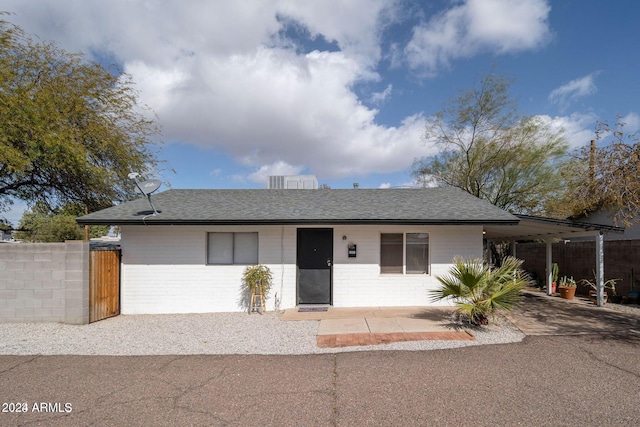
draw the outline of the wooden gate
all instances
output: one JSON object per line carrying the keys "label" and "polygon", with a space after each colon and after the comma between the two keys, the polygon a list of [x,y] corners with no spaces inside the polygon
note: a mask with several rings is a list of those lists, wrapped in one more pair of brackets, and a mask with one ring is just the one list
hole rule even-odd
{"label": "wooden gate", "polygon": [[121,253],[120,249],[116,249],[92,248],[90,252],[90,269],[89,310],[90,323],[112,317],[120,314],[120,257]]}

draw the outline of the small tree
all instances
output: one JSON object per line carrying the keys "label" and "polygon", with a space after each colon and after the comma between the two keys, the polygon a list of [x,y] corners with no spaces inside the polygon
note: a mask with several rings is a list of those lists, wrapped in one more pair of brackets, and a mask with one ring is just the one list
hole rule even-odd
{"label": "small tree", "polygon": [[614,223],[629,226],[640,217],[640,132],[628,133],[624,130],[625,123],[618,121],[613,127],[607,122],[596,123],[594,144],[583,147],[575,152],[569,167],[566,171],[568,184],[560,205],[565,207],[566,216],[581,217],[602,209],[610,212]]}
{"label": "small tree", "polygon": [[455,257],[454,264],[447,275],[436,277],[441,285],[440,289],[431,291],[431,301],[437,301],[452,298],[457,308],[457,313],[464,319],[475,325],[485,325],[489,323],[489,318],[499,311],[511,311],[522,299],[520,291],[531,283],[528,276],[520,269],[522,261],[512,257],[506,257],[502,262],[500,267],[492,267],[483,263],[481,259],[465,260]]}
{"label": "small tree", "polygon": [[[67,240],[81,240],[85,238],[85,230],[76,223],[75,218],[83,214],[83,211],[80,205],[72,204],[53,210],[40,201],[30,210],[25,212],[22,217],[19,224],[19,230],[16,234],[16,239],[32,242],[63,242]],[[100,237],[106,235],[109,230],[109,226],[92,226],[90,229],[90,237]]]}
{"label": "small tree", "polygon": [[118,70],[109,70],[94,62],[87,61],[80,55],[67,52],[50,43],[37,42],[25,35],[20,28],[0,18],[0,211],[6,210],[14,198],[32,204],[39,201],[53,208],[72,202],[78,202],[92,211],[112,205],[113,201],[127,199],[134,194],[127,176],[131,171],[143,173],[155,168],[157,163],[151,138],[159,132],[154,119],[142,113],[146,106],[140,106],[130,77]]}
{"label": "small tree", "polygon": [[427,181],[459,188],[477,197],[484,199],[497,206],[515,213],[545,214],[546,201],[556,197],[562,187],[560,171],[555,165],[566,155],[567,146],[561,132],[553,131],[545,121],[535,117],[518,117],[516,103],[507,95],[511,82],[503,77],[490,74],[483,77],[479,85],[470,90],[461,92],[460,96],[454,99],[427,124],[425,135],[426,140],[437,148],[440,154],[414,161],[413,174],[418,181]]}
{"label": "small tree", "polygon": [[9,232],[12,230],[12,226],[11,225],[7,220],[0,218],[0,231]]}

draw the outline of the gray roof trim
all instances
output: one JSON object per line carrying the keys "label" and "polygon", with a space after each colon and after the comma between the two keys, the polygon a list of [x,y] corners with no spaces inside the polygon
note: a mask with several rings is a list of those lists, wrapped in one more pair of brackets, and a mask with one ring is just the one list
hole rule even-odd
{"label": "gray roof trim", "polygon": [[485,233],[486,238],[492,240],[518,240],[522,241],[531,240],[568,239],[591,236],[595,236],[599,233],[605,234],[612,233],[624,233],[624,228],[607,225],[590,223],[568,220],[562,220],[544,217],[524,215],[516,215],[520,220],[519,225],[505,227],[500,225],[490,224],[484,226]]}
{"label": "gray roof trim", "polygon": [[[488,224],[499,225],[516,225],[520,222],[517,220],[436,220],[414,219],[352,219],[337,220],[318,219],[294,220],[290,219],[276,220],[196,220],[172,220],[152,219],[146,217],[142,220],[122,220],[116,223],[112,223],[109,225],[375,225],[388,224],[425,225],[484,225]],[[76,221],[82,225],[105,225],[104,220],[79,219]]]}
{"label": "gray roof trim", "polygon": [[516,214],[519,219],[553,225],[575,228],[580,228],[586,231],[600,231],[610,233],[624,233],[625,228],[609,225],[599,224],[570,220],[562,220],[545,217],[542,217]]}

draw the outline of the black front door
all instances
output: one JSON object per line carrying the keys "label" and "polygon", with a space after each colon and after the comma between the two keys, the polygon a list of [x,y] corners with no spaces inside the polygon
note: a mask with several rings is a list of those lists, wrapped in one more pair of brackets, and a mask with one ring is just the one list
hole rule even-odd
{"label": "black front door", "polygon": [[331,304],[332,271],[333,255],[333,229],[308,229],[302,228],[297,230],[297,304]]}

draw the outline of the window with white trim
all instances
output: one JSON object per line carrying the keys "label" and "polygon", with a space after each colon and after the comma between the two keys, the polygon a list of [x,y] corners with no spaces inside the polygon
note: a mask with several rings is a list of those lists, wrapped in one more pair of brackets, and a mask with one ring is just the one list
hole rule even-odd
{"label": "window with white trim", "polygon": [[236,264],[243,265],[251,265],[258,264],[258,232],[209,232],[207,235],[207,264],[212,265],[232,265]]}
{"label": "window with white trim", "polygon": [[429,274],[429,237],[427,233],[407,233],[405,242],[406,250],[406,274]]}
{"label": "window with white trim", "polygon": [[429,238],[428,233],[382,233],[380,243],[380,272],[383,274],[429,274]]}

